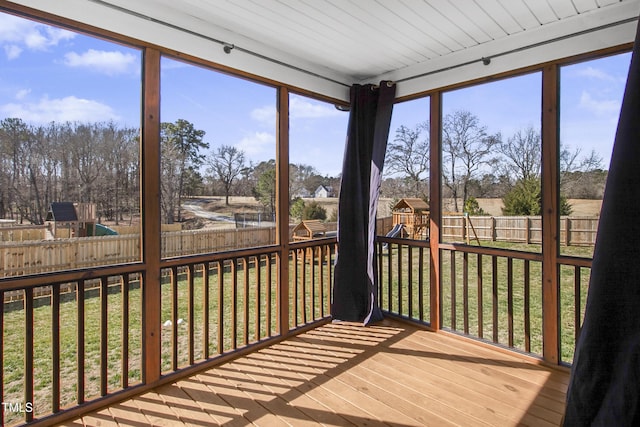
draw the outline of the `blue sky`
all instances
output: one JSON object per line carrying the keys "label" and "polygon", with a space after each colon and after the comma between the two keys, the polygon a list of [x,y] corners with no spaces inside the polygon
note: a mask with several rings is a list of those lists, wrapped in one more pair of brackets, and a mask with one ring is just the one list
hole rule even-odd
{"label": "blue sky", "polygon": [[[140,127],[140,52],[120,45],[39,24],[0,13],[0,118],[19,117],[28,123],[36,125],[57,121],[115,121],[124,126]],[[254,163],[275,157],[275,89],[163,57],[162,66],[162,121],[187,120],[206,132],[205,140],[214,149],[221,145],[232,145],[244,150],[248,159]],[[608,164],[630,57],[625,54],[565,67],[562,71],[561,141],[563,145],[581,149],[584,155],[595,149]],[[463,108],[474,113],[491,133],[500,132],[506,138],[526,126],[540,127],[540,72],[527,75],[446,93],[443,100],[444,114]],[[330,104],[292,94],[291,101],[291,162],[313,165],[320,173],[335,176],[341,168],[348,114],[337,110]],[[428,98],[395,105],[390,134],[392,140],[399,125],[414,127],[429,117]]]}

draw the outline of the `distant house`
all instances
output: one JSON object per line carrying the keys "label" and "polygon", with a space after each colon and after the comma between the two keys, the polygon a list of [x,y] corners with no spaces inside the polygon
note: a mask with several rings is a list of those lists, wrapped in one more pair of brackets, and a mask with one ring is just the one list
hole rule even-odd
{"label": "distant house", "polygon": [[291,196],[294,198],[308,198],[312,196],[311,192],[305,188],[303,187],[302,187]]}
{"label": "distant house", "polygon": [[314,198],[322,198],[335,197],[334,189],[330,186],[328,186],[321,185],[315,190],[314,194]]}

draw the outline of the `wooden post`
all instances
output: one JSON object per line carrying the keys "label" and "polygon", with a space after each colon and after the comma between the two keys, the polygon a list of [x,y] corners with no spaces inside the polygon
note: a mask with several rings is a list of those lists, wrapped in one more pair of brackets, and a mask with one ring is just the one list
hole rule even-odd
{"label": "wooden post", "polygon": [[277,329],[279,334],[286,335],[290,331],[289,316],[289,96],[288,89],[281,86],[278,90],[277,103],[277,125],[276,170],[276,212],[277,242],[279,246],[277,258],[277,304],[278,314]]}
{"label": "wooden post", "polygon": [[161,372],[161,328],[161,285],[160,270],[161,248],[160,185],[160,52],[154,49],[146,48],[143,53],[142,108],[142,140],[140,156],[141,168],[141,176],[142,260],[145,266],[142,289],[143,289],[142,313],[143,319],[142,353],[143,365],[143,375],[142,382],[146,384],[153,383],[159,380]]}
{"label": "wooden post", "polygon": [[442,176],[441,167],[442,163],[441,156],[441,123],[442,111],[441,92],[434,92],[430,97],[430,190],[430,251],[430,324],[433,329],[437,330],[441,328],[440,286],[441,282],[439,242],[441,238],[441,230],[440,228],[442,219],[441,198],[441,188]]}
{"label": "wooden post", "polygon": [[496,220],[494,216],[492,216],[491,219],[491,241],[495,241],[497,240],[496,231]]}
{"label": "wooden post", "polygon": [[559,69],[557,65],[548,65],[543,68],[542,81],[542,228],[542,249],[543,261],[542,265],[543,331],[543,358],[548,362],[555,364],[559,363],[559,289],[558,278],[559,267],[557,263],[559,248],[559,113],[558,105],[559,101]]}

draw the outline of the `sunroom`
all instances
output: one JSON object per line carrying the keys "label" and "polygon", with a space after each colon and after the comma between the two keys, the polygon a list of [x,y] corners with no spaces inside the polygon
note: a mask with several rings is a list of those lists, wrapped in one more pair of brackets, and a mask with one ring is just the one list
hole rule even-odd
{"label": "sunroom", "polygon": [[[614,142],[619,149],[624,94],[640,10],[640,0],[436,0],[352,1],[40,0],[0,1],[0,41],[4,53],[0,75],[0,392],[2,425],[264,425],[558,425],[565,414],[565,399],[577,341],[582,333],[600,215]],[[393,235],[391,208],[404,198],[428,202],[428,232],[415,239]],[[50,204],[60,202],[91,211],[81,233],[59,235],[43,221]],[[607,239],[628,248],[637,226],[630,201],[624,217]],[[304,221],[322,222],[322,236],[294,240],[292,230]],[[605,272],[607,277],[632,278],[633,257]],[[637,179],[616,178],[627,200],[633,201]],[[620,292],[611,312],[624,314],[626,292]],[[616,323],[616,336],[633,332],[632,326]]]}

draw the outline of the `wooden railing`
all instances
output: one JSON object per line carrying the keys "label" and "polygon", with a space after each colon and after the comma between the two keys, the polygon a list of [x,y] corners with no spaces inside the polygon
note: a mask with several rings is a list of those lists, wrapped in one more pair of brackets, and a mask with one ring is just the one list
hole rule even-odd
{"label": "wooden railing", "polygon": [[[143,264],[123,264],[84,271],[50,273],[30,278],[26,287],[20,279],[0,280],[0,299],[8,292],[21,292],[23,298],[0,305],[0,326],[4,331],[1,344],[0,398],[16,411],[3,411],[2,423],[41,421],[50,424],[74,414],[147,389],[144,360],[157,357],[163,383],[275,341],[298,329],[304,329],[329,320],[336,241],[332,237],[288,244],[288,259],[283,266],[278,245],[166,259],[160,263],[160,351],[145,355],[144,300],[146,270]],[[441,328],[534,355],[541,355],[543,344],[541,270],[542,254],[529,252],[442,243],[439,248],[441,261],[440,312]],[[381,308],[388,314],[428,325],[432,315],[429,241],[378,237],[376,246]],[[558,326],[560,362],[570,363],[582,320],[591,260],[564,256],[558,260],[559,281]],[[282,307],[287,307],[285,319],[286,330],[282,331]],[[287,280],[284,288],[278,281],[283,277]],[[48,286],[49,292],[38,292]]]}
{"label": "wooden railing", "polygon": [[[304,329],[328,320],[335,240],[331,238],[291,244],[288,259],[289,280],[284,293],[279,283],[279,246],[270,246],[163,260],[161,264],[161,304],[160,353],[145,355],[143,312],[147,309],[143,300],[147,272],[142,264],[115,265],[87,271],[52,273],[29,279],[32,286],[24,287],[18,279],[0,281],[0,302],[6,292],[21,292],[23,298],[0,305],[0,329],[5,331],[0,340],[0,397],[7,405],[0,420],[1,425],[34,421],[49,424],[147,389],[144,371],[144,358],[157,358],[161,367],[161,383],[169,382],[189,373],[282,338],[298,329]],[[277,327],[282,295],[286,295],[289,321],[285,331]],[[49,287],[49,292],[37,292],[43,286]]]}
{"label": "wooden railing", "polygon": [[[0,302],[5,292],[20,291],[24,295],[20,300],[0,305],[0,329],[5,331],[0,344],[0,359],[3,368],[0,377],[0,396],[5,404],[0,424],[11,424],[22,420],[28,422],[36,418],[61,412],[68,408],[134,387],[141,382],[141,290],[143,271],[140,266],[131,265],[95,271],[91,273],[63,274],[57,276],[42,276],[39,285],[13,289],[10,283],[2,283],[0,290]],[[45,298],[37,297],[41,285],[45,284],[50,289]]]}
{"label": "wooden railing", "polygon": [[[456,244],[440,243],[440,316],[442,328],[484,341],[542,357],[543,349],[542,254],[538,253]],[[378,236],[376,247],[380,306],[388,314],[428,325],[431,314],[430,297],[431,292],[429,242]],[[562,256],[558,260],[559,283],[558,320],[559,363],[570,365],[583,318],[590,272],[591,259]]]}

